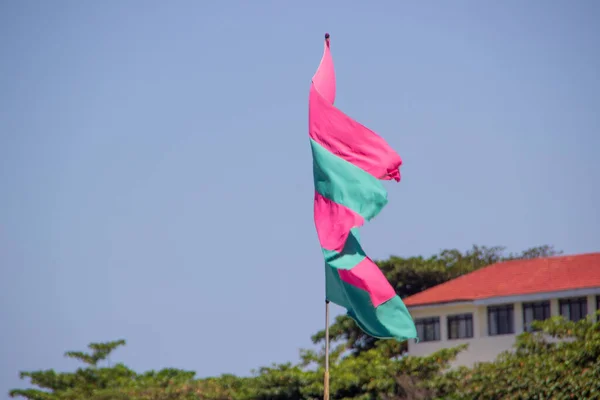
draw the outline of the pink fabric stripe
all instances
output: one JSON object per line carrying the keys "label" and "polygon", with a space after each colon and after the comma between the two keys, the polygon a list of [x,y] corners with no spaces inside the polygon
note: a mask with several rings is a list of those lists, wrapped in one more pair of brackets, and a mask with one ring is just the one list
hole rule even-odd
{"label": "pink fabric stripe", "polygon": [[326,100],[317,90],[313,82],[310,92],[309,125],[309,134],[311,138],[334,154],[364,170],[379,179],[400,181],[399,167],[403,164],[400,156],[390,147],[384,139],[366,127],[349,117]]}
{"label": "pink fabric stripe", "polygon": [[387,301],[396,295],[395,291],[377,265],[366,256],[362,261],[353,268],[349,270],[337,269],[341,280],[365,291],[369,294],[374,307],[376,307]]}
{"label": "pink fabric stripe", "polygon": [[309,134],[311,138],[331,152],[345,160],[368,172],[377,178],[388,180],[393,179],[400,181],[399,167],[403,164],[400,156],[388,145],[386,141],[374,132],[354,120],[339,110],[333,105],[336,92],[335,71],[329,45],[329,40],[325,40],[324,52],[320,64],[313,78],[309,98]]}
{"label": "pink fabric stripe", "polygon": [[327,250],[342,251],[349,234],[350,229],[363,225],[365,219],[355,212],[344,206],[336,203],[315,192],[314,205],[314,219],[319,240],[322,247]]}
{"label": "pink fabric stripe", "polygon": [[319,92],[329,104],[333,104],[335,99],[336,91],[335,71],[329,45],[329,40],[325,40],[323,56],[315,74],[312,79],[313,84],[317,87]]}

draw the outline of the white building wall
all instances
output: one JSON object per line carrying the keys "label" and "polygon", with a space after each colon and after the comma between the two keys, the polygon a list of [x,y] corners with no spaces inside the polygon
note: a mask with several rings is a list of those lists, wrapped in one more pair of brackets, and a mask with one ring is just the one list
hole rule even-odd
{"label": "white building wall", "polygon": [[[570,292],[561,293],[557,292],[542,297],[530,298],[524,297],[510,301],[494,301],[493,305],[514,304],[514,321],[515,333],[511,334],[491,336],[488,335],[487,306],[492,304],[480,305],[469,303],[460,303],[432,306],[409,308],[414,319],[430,317],[440,317],[440,336],[441,340],[437,341],[415,343],[414,339],[408,341],[408,354],[416,356],[425,356],[444,348],[448,348],[467,343],[469,347],[458,355],[452,366],[473,366],[474,363],[492,361],[502,352],[512,349],[517,335],[523,333],[524,329],[522,303],[530,301],[550,300],[550,307],[551,317],[560,315],[558,298],[577,297],[582,294]],[[447,330],[447,315],[472,313],[474,337],[470,339],[461,339],[449,340]],[[592,295],[587,293],[588,307],[588,315],[596,312],[596,296],[600,294],[600,289],[596,289]]]}
{"label": "white building wall", "polygon": [[[440,340],[436,341],[415,343],[412,339],[408,344],[408,351],[410,355],[419,356],[425,356],[444,348],[454,347],[465,343],[470,346],[458,355],[453,365],[471,366],[478,361],[493,361],[500,352],[511,349],[515,339],[515,334],[506,335],[488,336],[487,323],[487,307],[470,305],[434,307],[410,311],[414,319],[425,317],[440,317]],[[473,313],[474,338],[470,339],[448,339],[447,326],[447,315]],[[515,328],[518,332],[522,332],[523,328],[522,318],[516,318],[521,313],[515,308]]]}

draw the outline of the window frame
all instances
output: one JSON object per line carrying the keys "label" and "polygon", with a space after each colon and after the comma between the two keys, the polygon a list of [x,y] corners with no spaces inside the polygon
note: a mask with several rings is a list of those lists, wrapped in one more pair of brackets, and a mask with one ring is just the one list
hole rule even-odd
{"label": "window frame", "polygon": [[[473,313],[463,313],[459,314],[447,315],[447,339],[449,340],[470,339],[474,337],[474,324]],[[460,325],[458,325],[457,330],[457,336],[453,337],[452,333],[451,324],[456,323],[460,324],[461,321],[465,321],[465,332],[466,330],[465,336],[460,336]]]}
{"label": "window frame", "polygon": [[[522,303],[523,323],[523,330],[526,332],[533,332],[537,330],[532,328],[527,324],[526,315],[526,311],[528,308],[532,308],[533,319],[529,324],[530,326],[533,321],[543,321],[549,319],[551,316],[550,300],[541,300],[543,301],[524,302]],[[544,315],[544,319],[540,320],[535,318],[535,312],[537,307],[542,307],[542,312]]]}
{"label": "window frame", "polygon": [[[418,336],[419,342],[433,342],[441,340],[441,326],[440,317],[439,316],[435,317],[429,317],[417,318],[414,320],[415,326],[417,330],[417,335],[419,331],[419,325],[423,325],[422,326],[423,337]],[[428,338],[425,333],[426,331],[426,327],[433,324],[433,338]]]}
{"label": "window frame", "polygon": [[[588,314],[588,310],[587,297],[585,296],[581,296],[579,297],[575,297],[563,298],[559,299],[559,315],[566,319],[567,321],[576,322],[586,318]],[[579,310],[581,314],[581,318],[577,320],[573,320],[571,317],[572,313],[572,309],[570,308],[574,305],[579,305],[580,309]],[[563,313],[563,305],[569,305],[569,314],[568,319]],[[583,309],[584,312],[582,312],[582,307]]]}
{"label": "window frame", "polygon": [[[490,306],[487,307],[488,336],[497,336],[515,334],[514,304],[510,303],[511,304],[506,304]],[[508,316],[507,317],[508,327],[505,329],[500,329],[501,326],[500,321],[500,311],[504,311],[503,310],[507,312]],[[491,325],[492,317],[492,313],[496,313],[496,333],[492,333]]]}

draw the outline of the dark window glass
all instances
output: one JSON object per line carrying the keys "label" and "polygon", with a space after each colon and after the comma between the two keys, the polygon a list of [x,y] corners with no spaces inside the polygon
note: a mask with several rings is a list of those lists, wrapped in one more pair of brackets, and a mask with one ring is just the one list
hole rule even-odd
{"label": "dark window glass", "polygon": [[491,336],[505,334],[510,334],[514,333],[514,307],[511,303],[510,305],[494,306],[488,307],[488,334]]}
{"label": "dark window glass", "polygon": [[550,301],[541,301],[539,302],[523,303],[523,312],[524,330],[532,333],[533,329],[531,325],[533,321],[543,321],[550,318]]}
{"label": "dark window glass", "polygon": [[415,319],[415,324],[417,331],[417,335],[420,341],[426,342],[429,341],[440,341],[440,317],[432,317],[428,318]]}
{"label": "dark window glass", "polygon": [[560,299],[559,302],[560,315],[567,319],[567,320],[575,322],[580,320],[586,318],[587,314],[587,297],[580,297],[578,298]]}
{"label": "dark window glass", "polygon": [[453,315],[447,317],[448,327],[448,339],[454,339],[473,338],[473,315],[470,313],[467,314]]}

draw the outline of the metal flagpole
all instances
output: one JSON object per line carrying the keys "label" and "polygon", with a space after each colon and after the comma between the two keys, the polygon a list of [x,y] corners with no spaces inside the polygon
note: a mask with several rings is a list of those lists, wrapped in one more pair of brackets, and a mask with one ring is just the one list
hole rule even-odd
{"label": "metal flagpole", "polygon": [[[325,317],[326,321],[325,336],[325,361],[324,384],[324,400],[329,400],[330,396],[329,395],[329,344],[330,340],[329,335],[329,301],[327,298],[325,301]],[[329,44],[330,37],[329,33],[325,33],[325,39],[328,46]]]}
{"label": "metal flagpole", "polygon": [[[329,347],[330,343],[329,330],[329,301],[326,297],[325,302],[325,321],[326,325],[325,332],[325,357],[324,380],[324,400],[330,400],[329,391],[329,355],[330,351]],[[325,40],[328,47],[329,47],[330,34],[325,32]]]}
{"label": "metal flagpole", "polygon": [[324,383],[324,400],[329,400],[329,340],[330,342],[329,333],[329,300],[325,299],[325,317],[326,321],[325,336],[325,362]]}

